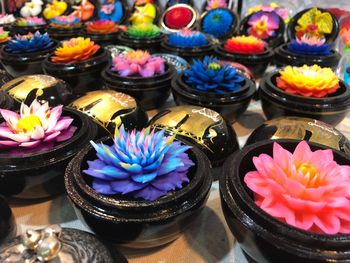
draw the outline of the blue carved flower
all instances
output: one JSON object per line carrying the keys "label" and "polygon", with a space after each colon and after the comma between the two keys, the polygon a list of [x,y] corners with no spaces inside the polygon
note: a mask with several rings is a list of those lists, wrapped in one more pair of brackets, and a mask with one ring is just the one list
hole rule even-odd
{"label": "blue carved flower", "polygon": [[301,55],[310,56],[327,56],[331,54],[331,48],[330,44],[325,43],[326,40],[323,38],[321,39],[317,37],[311,37],[307,35],[305,35],[300,39],[292,40],[290,44],[287,45],[287,50],[290,52]]}
{"label": "blue carved flower", "polygon": [[122,126],[116,134],[114,144],[111,146],[91,142],[97,153],[98,160],[88,161],[89,168],[82,172],[94,177],[92,186],[95,191],[102,194],[111,195],[119,194],[124,195],[128,195],[134,198],[142,198],[146,200],[155,200],[173,190],[182,188],[184,182],[189,182],[187,175],[189,168],[195,164],[189,158],[186,152],[190,147],[182,144],[178,141],[174,141],[174,137],[166,137],[163,131],[156,132],[148,128],[141,131],[126,132]]}
{"label": "blue carved flower", "polygon": [[121,2],[116,0],[114,3],[109,3],[109,1],[104,1],[98,13],[99,19],[102,20],[111,20],[115,22],[116,23],[120,22],[123,16],[123,7]]}
{"label": "blue carved flower", "polygon": [[197,31],[192,31],[188,29],[184,29],[179,32],[171,34],[168,37],[168,43],[173,46],[182,47],[200,47],[209,44],[209,42],[205,35]]}
{"label": "blue carved flower", "polygon": [[203,61],[195,60],[191,68],[185,71],[185,82],[190,85],[194,88],[203,91],[215,92],[220,93],[232,92],[241,89],[242,85],[245,80],[243,76],[239,74],[237,70],[233,67],[229,65],[224,65],[219,64],[218,59],[206,56]]}
{"label": "blue carved flower", "polygon": [[229,32],[234,22],[234,17],[230,12],[229,10],[225,9],[212,9],[203,17],[202,24],[202,28],[203,32],[214,36],[218,38],[223,36]]}
{"label": "blue carved flower", "polygon": [[49,36],[47,33],[43,34],[37,31],[35,34],[30,33],[26,35],[17,35],[15,38],[8,41],[5,47],[5,50],[10,53],[25,53],[34,52],[47,49],[53,46],[54,46],[54,42]]}

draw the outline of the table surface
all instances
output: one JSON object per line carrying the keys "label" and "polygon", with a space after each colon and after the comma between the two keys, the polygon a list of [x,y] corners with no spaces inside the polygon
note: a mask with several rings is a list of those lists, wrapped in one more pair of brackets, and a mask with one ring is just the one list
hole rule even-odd
{"label": "table surface", "polygon": [[[221,208],[220,202],[218,182],[213,183],[210,196],[206,206],[197,220],[193,222],[193,225],[188,229],[175,241],[163,247],[154,249],[140,251],[120,248],[120,250],[130,262],[146,263],[155,262],[163,263],[178,262],[190,262],[195,263],[199,262],[242,263],[248,263],[226,224]],[[62,195],[52,200],[40,203],[28,205],[11,205],[14,214],[16,218],[18,235],[28,228],[39,228],[53,224],[59,224],[64,227],[68,227],[91,231],[77,219],[73,208],[68,200],[66,195]],[[259,101],[252,101],[248,109],[238,120],[233,126],[238,136],[240,145],[243,146],[247,138],[253,130],[264,122],[264,118]],[[337,126],[337,129],[344,133],[350,139],[350,113],[345,120]],[[173,106],[173,101],[169,100],[166,106]],[[150,116],[154,115],[156,111],[151,111]]]}

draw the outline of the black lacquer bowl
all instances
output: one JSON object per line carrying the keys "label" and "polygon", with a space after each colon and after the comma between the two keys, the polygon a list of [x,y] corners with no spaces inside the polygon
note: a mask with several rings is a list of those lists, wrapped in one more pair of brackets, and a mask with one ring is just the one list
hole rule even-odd
{"label": "black lacquer bowl", "polygon": [[[330,262],[350,262],[350,235],[327,235],[315,234],[292,227],[270,216],[256,205],[253,199],[253,194],[243,181],[244,177],[247,172],[256,170],[252,160],[253,157],[263,153],[269,154],[272,157],[273,140],[266,140],[246,146],[241,150],[230,156],[224,165],[223,169],[224,173],[220,180],[220,189],[222,209],[224,213],[227,224],[242,248],[251,258],[260,263],[278,263],[282,262],[291,263]],[[349,165],[350,160],[349,156],[333,149],[334,159],[338,164],[345,165]],[[282,147],[292,152],[300,141],[296,140],[277,140]],[[327,149],[327,147],[308,142],[313,151],[320,149]]]}
{"label": "black lacquer bowl", "polygon": [[251,71],[255,78],[259,78],[263,75],[267,68],[269,64],[273,62],[274,54],[270,48],[266,48],[264,52],[256,54],[247,54],[233,53],[229,52],[224,49],[224,44],[220,44],[215,47],[215,53],[220,59],[233,62],[237,62],[247,67]]}
{"label": "black lacquer bowl", "polygon": [[316,64],[322,67],[331,67],[334,71],[337,67],[341,56],[336,50],[331,50],[331,55],[321,56],[314,56],[298,54],[291,52],[287,49],[287,44],[283,44],[275,49],[274,52],[275,58],[275,62],[278,67],[283,67],[288,65],[295,66],[300,66],[307,65],[311,66]]}
{"label": "black lacquer bowl", "polygon": [[43,61],[42,66],[43,70],[45,73],[56,77],[62,79],[71,85],[74,95],[77,96],[84,94],[89,91],[93,90],[97,90],[102,88],[101,72],[108,63],[109,57],[109,52],[102,47],[93,57],[87,60],[81,62],[70,64],[59,63],[55,63],[51,61],[51,56],[48,57]]}
{"label": "black lacquer bowl", "polygon": [[[200,213],[204,207],[210,191],[211,181],[209,162],[203,153],[195,148],[188,150],[188,155],[195,164],[189,171],[190,182],[181,189],[170,193],[169,194],[154,201],[133,200],[122,196],[111,196],[101,195],[95,192],[91,187],[91,178],[81,173],[87,166],[87,160],[96,159],[96,153],[90,145],[83,150],[71,161],[66,170],[65,179],[65,185],[68,195],[73,203],[78,216],[82,220],[99,236],[113,243],[123,244],[123,245],[136,248],[142,248],[155,247],[166,244],[176,239]],[[113,141],[109,139],[105,144],[110,145]]]}
{"label": "black lacquer bowl", "polygon": [[255,83],[251,80],[242,75],[245,79],[244,83],[240,89],[233,92],[221,93],[202,91],[195,89],[186,83],[184,73],[176,76],[171,83],[173,96],[175,101],[177,105],[193,105],[202,106],[213,110],[219,113],[230,123],[235,122],[240,115],[246,110],[255,92]]}
{"label": "black lacquer bowl", "polygon": [[[272,48],[274,48],[284,43],[285,42],[284,38],[285,28],[285,24],[283,20],[280,16],[278,16],[279,20],[279,25],[278,29],[275,30],[275,35],[271,36],[266,39],[261,39],[263,40]],[[249,35],[249,31],[248,33],[250,27],[248,23],[250,18],[256,13],[252,13],[241,20],[239,28],[239,34],[244,35]],[[267,14],[270,12],[266,11],[258,11],[259,13],[263,13]]]}
{"label": "black lacquer bowl", "polygon": [[0,108],[3,109],[12,109],[14,105],[14,100],[5,92],[1,90],[0,93]]}
{"label": "black lacquer bowl", "polygon": [[350,107],[350,88],[341,80],[339,80],[340,88],[334,93],[326,97],[320,98],[307,97],[290,94],[284,91],[276,86],[276,79],[280,74],[275,72],[266,75],[261,81],[259,91],[259,95],[261,100],[263,112],[268,119],[271,119],[283,116],[295,116],[316,119],[335,126],[344,119]]}
{"label": "black lacquer bowl", "polygon": [[24,35],[30,33],[34,33],[38,31],[42,34],[46,33],[47,24],[42,25],[28,26],[20,26],[14,23],[11,27],[11,35],[15,35],[17,34]]}
{"label": "black lacquer bowl", "polygon": [[67,28],[54,27],[49,25],[47,28],[47,31],[51,38],[61,41],[64,40],[68,40],[71,38],[80,36],[83,26],[76,27],[76,26],[71,27]]}
{"label": "black lacquer bowl", "polygon": [[86,29],[85,28],[82,32],[82,33],[85,37],[89,38],[96,43],[102,46],[112,45],[119,44],[118,37],[118,36],[120,33],[119,31],[111,33],[104,33],[100,34],[96,33],[90,33],[86,31]]}
{"label": "black lacquer bowl", "polygon": [[17,77],[25,75],[39,74],[44,73],[42,69],[41,64],[51,53],[53,53],[57,45],[57,41],[53,41],[56,43],[52,47],[42,50],[34,52],[22,53],[12,53],[7,51],[6,45],[0,48],[0,59],[1,63],[6,71],[13,77]]}
{"label": "black lacquer bowl", "polygon": [[165,73],[151,77],[132,77],[134,76],[126,77],[121,76],[116,72],[112,71],[111,66],[107,66],[101,75],[105,86],[105,88],[115,90],[129,95],[137,99],[140,103],[141,107],[147,110],[158,108],[165,103],[170,94],[170,85],[171,81],[175,74],[175,68],[171,65],[165,62]]}
{"label": "black lacquer bowl", "polygon": [[164,40],[165,36],[162,32],[159,36],[152,38],[134,38],[128,35],[126,32],[123,32],[119,34],[118,39],[118,44],[122,45],[127,46],[136,50],[136,49],[140,49],[149,51],[150,53],[154,53],[159,52],[161,47],[161,42]]}
{"label": "black lacquer bowl", "polygon": [[194,59],[201,59],[212,54],[214,50],[213,45],[210,43],[206,45],[199,47],[185,47],[173,46],[168,43],[167,39],[164,39],[161,44],[161,48],[164,53],[168,53],[179,56],[183,58],[189,62],[190,64],[193,63]]}
{"label": "black lacquer bowl", "polygon": [[15,153],[3,150],[0,154],[0,194],[17,199],[26,200],[36,200],[51,197],[63,193],[64,189],[63,177],[64,171],[68,163],[76,153],[80,151],[90,140],[94,139],[97,133],[97,128],[96,124],[83,114],[72,109],[64,108],[62,116],[71,116],[74,120],[72,124],[77,127],[73,137],[68,140],[53,146],[48,149],[44,149],[38,152],[19,152]]}
{"label": "black lacquer bowl", "polygon": [[15,219],[12,213],[11,209],[4,198],[0,195],[0,244],[5,241],[14,237],[16,233],[16,226]]}

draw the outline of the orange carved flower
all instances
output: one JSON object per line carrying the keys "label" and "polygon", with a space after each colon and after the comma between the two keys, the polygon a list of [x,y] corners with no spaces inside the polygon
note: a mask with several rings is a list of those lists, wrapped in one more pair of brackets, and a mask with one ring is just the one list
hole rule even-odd
{"label": "orange carved flower", "polygon": [[79,62],[84,61],[92,57],[100,48],[100,46],[96,44],[88,38],[79,37],[77,38],[73,38],[67,41],[64,41],[62,45],[55,50],[55,55],[51,57],[52,62],[61,63],[66,63],[70,64]]}
{"label": "orange carved flower", "polygon": [[126,27],[124,26],[120,26],[112,21],[110,20],[98,20],[96,21],[87,23],[86,27],[86,31],[89,33],[98,34],[105,34],[114,33],[120,30],[126,31]]}

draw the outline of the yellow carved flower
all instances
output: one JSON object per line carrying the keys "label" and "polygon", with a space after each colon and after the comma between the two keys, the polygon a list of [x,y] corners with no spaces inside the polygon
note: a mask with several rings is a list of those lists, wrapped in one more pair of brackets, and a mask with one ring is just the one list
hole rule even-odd
{"label": "yellow carved flower", "polygon": [[296,67],[288,66],[279,72],[280,74],[276,81],[279,88],[287,92],[292,94],[296,94],[308,97],[324,97],[328,95],[335,92],[339,87],[339,80],[331,68],[322,68],[317,65],[309,66],[305,65],[301,67]]}
{"label": "yellow carved flower", "polygon": [[297,22],[297,26],[295,27],[296,33],[296,38],[300,38],[305,34],[322,38],[325,34],[329,34],[332,32],[333,26],[333,19],[330,13],[328,12],[323,12],[316,8],[312,8],[301,16]]}
{"label": "yellow carved flower", "polygon": [[73,38],[67,41],[64,41],[61,47],[58,47],[55,51],[55,55],[51,58],[52,62],[61,63],[70,63],[68,64],[84,61],[92,57],[100,48],[100,46],[96,44],[88,38],[79,37],[77,38]]}
{"label": "yellow carved flower", "polygon": [[133,13],[130,17],[130,20],[134,26],[135,25],[145,23],[153,23],[154,20],[156,16],[156,8],[153,4],[149,3],[148,3],[143,6],[137,6],[136,5],[135,10]]}
{"label": "yellow carved flower", "polygon": [[53,0],[52,4],[48,3],[47,4],[43,12],[43,14],[45,18],[50,20],[51,19],[61,15],[66,11],[68,6],[66,2],[57,0]]}

